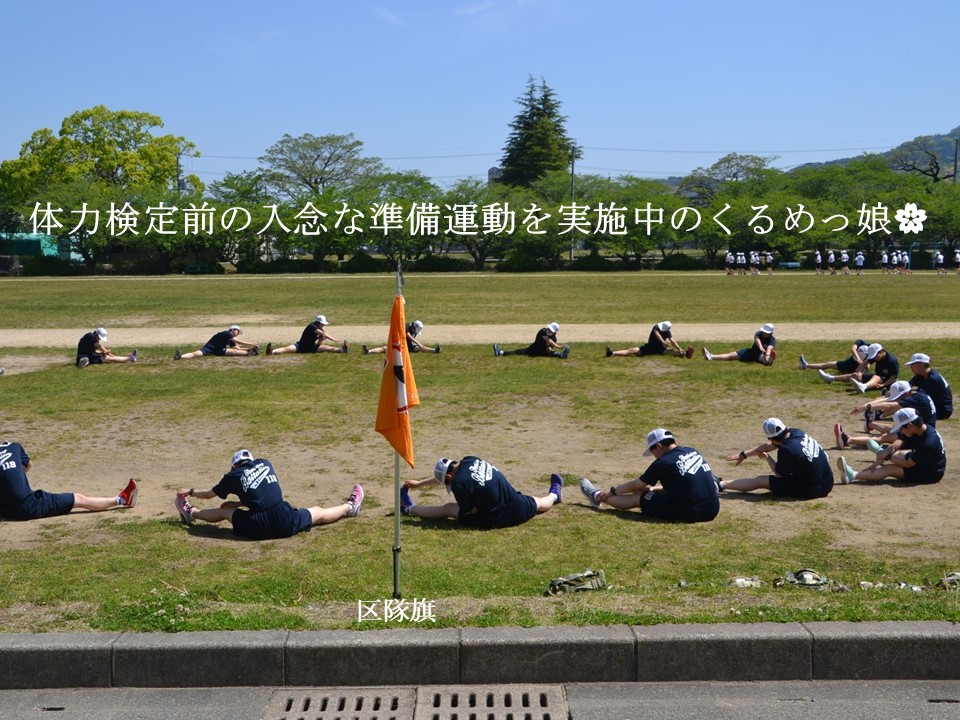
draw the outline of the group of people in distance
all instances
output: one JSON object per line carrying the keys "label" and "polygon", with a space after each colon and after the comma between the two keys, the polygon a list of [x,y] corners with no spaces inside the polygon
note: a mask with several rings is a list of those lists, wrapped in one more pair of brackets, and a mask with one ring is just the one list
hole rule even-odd
{"label": "group of people in distance", "polygon": [[761,251],[753,250],[748,253],[742,252],[733,253],[729,248],[725,254],[724,263],[726,275],[761,275],[761,265],[766,265],[767,275],[772,275],[774,268],[774,256],[770,250]]}

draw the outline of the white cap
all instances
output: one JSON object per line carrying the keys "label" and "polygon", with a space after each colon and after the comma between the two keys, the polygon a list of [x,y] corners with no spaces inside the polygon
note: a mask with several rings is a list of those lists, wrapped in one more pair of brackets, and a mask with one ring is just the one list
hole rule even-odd
{"label": "white cap", "polygon": [[424,326],[422,322],[419,320],[415,320],[413,324],[414,324],[414,327],[418,330],[422,330]]}
{"label": "white cap", "polygon": [[894,425],[891,429],[891,432],[896,433],[900,431],[904,426],[918,419],[919,417],[915,409],[911,408],[903,408],[896,412],[893,417],[894,421]]}
{"label": "white cap", "polygon": [[760,332],[767,334],[773,334],[776,326],[772,323],[766,323],[760,328]]}
{"label": "white cap", "polygon": [[324,314],[318,314],[316,317],[315,322],[325,325],[329,324]]}
{"label": "white cap", "polygon": [[241,449],[234,454],[232,460],[232,465],[235,466],[245,461],[251,461],[254,459],[252,454],[249,450],[245,449]]}
{"label": "white cap", "polygon": [[665,332],[671,329],[672,325],[671,321],[663,321],[659,323],[658,322],[657,327],[661,332]]}
{"label": "white cap", "polygon": [[242,334],[242,330],[241,329],[238,325],[234,324],[229,327],[228,330],[231,331],[235,330],[238,331],[238,334]]}
{"label": "white cap", "polygon": [[874,343],[869,345],[867,349],[866,359],[871,360],[875,359],[879,352],[883,351],[882,345],[878,343]]}
{"label": "white cap", "polygon": [[547,325],[547,327],[551,332],[555,334],[559,332],[560,328],[559,324],[555,322],[551,322],[551,323]]}
{"label": "white cap", "polygon": [[776,437],[782,433],[787,428],[781,419],[775,417],[771,417],[764,421],[763,426],[764,435],[769,439]]}
{"label": "white cap", "polygon": [[[439,482],[445,484],[445,479],[449,466],[455,461],[445,458],[441,458],[435,463],[434,474],[434,478]],[[447,491],[452,492],[451,486],[447,484]]]}
{"label": "white cap", "polygon": [[96,327],[95,332],[99,337],[99,338],[106,341],[108,337],[107,332],[104,327]]}
{"label": "white cap", "polygon": [[901,380],[893,383],[890,387],[888,397],[885,399],[892,402],[897,400],[906,394],[911,390],[911,386],[908,381]]}
{"label": "white cap", "polygon": [[908,364],[919,363],[930,364],[930,359],[929,355],[922,353],[914,353],[911,357]]}
{"label": "white cap", "polygon": [[667,439],[674,440],[672,433],[670,431],[663,428],[656,428],[646,435],[647,450],[642,454],[647,455],[651,455],[653,446]]}

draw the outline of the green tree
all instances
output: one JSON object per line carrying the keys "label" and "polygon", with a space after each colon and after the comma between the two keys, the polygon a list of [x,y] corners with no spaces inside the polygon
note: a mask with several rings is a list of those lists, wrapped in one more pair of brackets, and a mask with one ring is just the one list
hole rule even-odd
{"label": "green tree", "polygon": [[[131,232],[111,236],[107,222],[111,208],[118,209],[128,203],[141,214],[145,209],[131,204],[145,194],[155,195],[178,189],[180,157],[197,154],[194,145],[180,136],[154,135],[153,130],[164,125],[158,116],[138,111],[113,111],[101,105],[72,114],[64,120],[58,134],[49,129],[38,129],[22,147],[19,158],[0,163],[0,186],[5,198],[5,206],[29,218],[38,203],[61,209],[62,227],[54,229],[57,236],[68,241],[72,251],[80,255],[88,269],[93,271],[111,249],[136,240]],[[192,174],[183,183],[189,192],[202,192],[204,185]],[[94,212],[100,215],[99,227],[86,223],[74,230],[75,220],[94,217]]]}
{"label": "green tree", "polygon": [[549,172],[563,169],[569,165],[574,157],[580,157],[580,152],[566,133],[565,127],[566,117],[561,115],[559,111],[561,104],[542,78],[538,87],[532,76],[528,78],[526,94],[516,99],[521,108],[510,126],[511,130],[503,151],[500,180],[504,184],[528,187]]}
{"label": "green tree", "polygon": [[269,148],[259,160],[264,167],[263,177],[271,191],[279,197],[296,203],[306,198],[321,195],[330,189],[343,193],[351,188],[367,183],[386,171],[379,158],[362,156],[363,143],[352,134],[315,136],[307,133],[296,138],[286,134]]}

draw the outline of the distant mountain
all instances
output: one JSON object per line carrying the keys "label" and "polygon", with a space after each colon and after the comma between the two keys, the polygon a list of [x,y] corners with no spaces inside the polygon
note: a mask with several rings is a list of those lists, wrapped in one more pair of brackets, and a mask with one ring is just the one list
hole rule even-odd
{"label": "distant mountain", "polygon": [[[914,162],[923,167],[928,167],[931,157],[928,152],[933,154],[941,168],[941,174],[952,174],[954,161],[957,148],[956,140],[960,138],[960,125],[946,134],[937,134],[917,137],[885,152],[875,154],[885,159],[893,166],[898,162]],[[801,167],[815,167],[825,165],[845,165],[856,158],[847,157],[820,163],[807,163]]]}

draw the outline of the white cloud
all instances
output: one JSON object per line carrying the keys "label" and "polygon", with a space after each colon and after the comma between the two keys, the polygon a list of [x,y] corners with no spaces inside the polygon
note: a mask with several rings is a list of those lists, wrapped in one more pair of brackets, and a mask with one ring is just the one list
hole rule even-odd
{"label": "white cloud", "polygon": [[479,4],[464,6],[456,9],[455,13],[459,15],[474,15],[479,14],[493,7],[494,3],[492,2],[479,3]]}
{"label": "white cloud", "polygon": [[409,27],[405,20],[391,11],[379,5],[374,5],[373,8],[376,13],[386,22],[397,27],[405,28]]}

